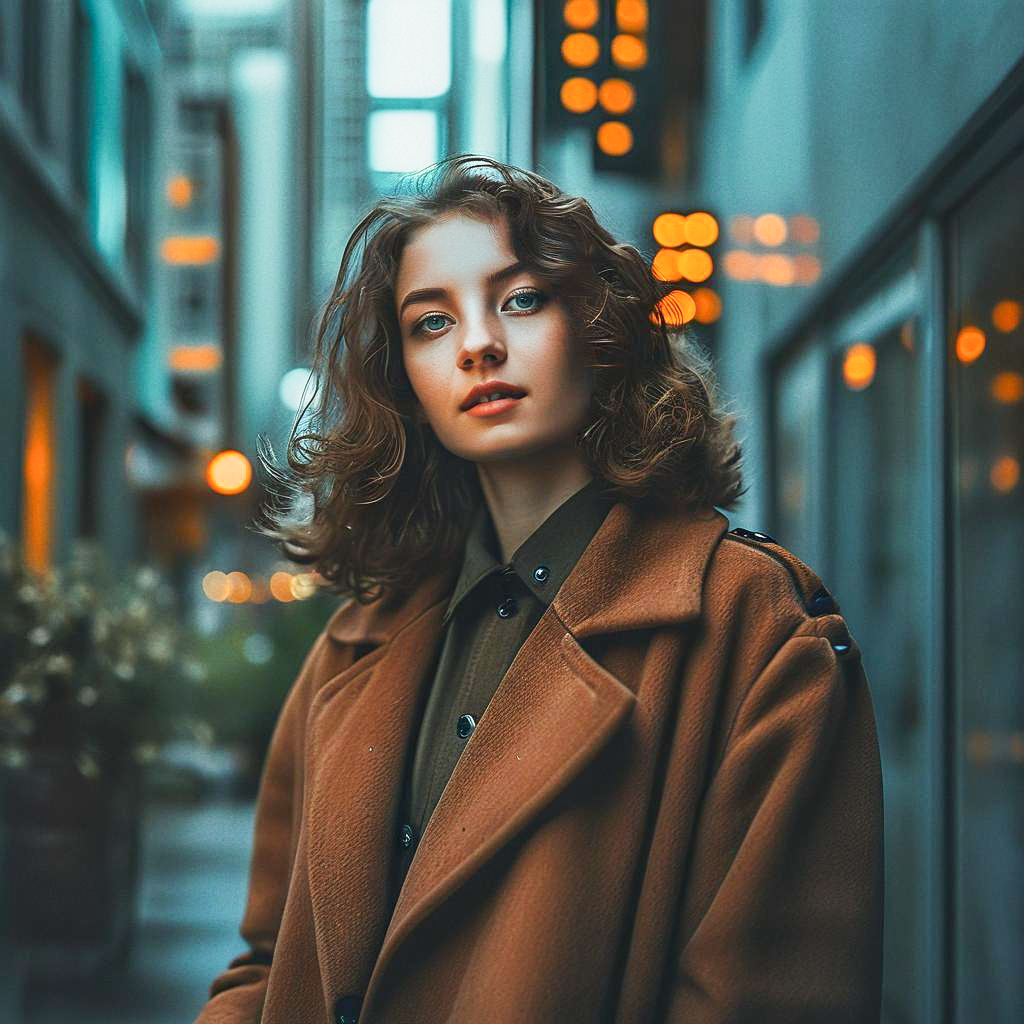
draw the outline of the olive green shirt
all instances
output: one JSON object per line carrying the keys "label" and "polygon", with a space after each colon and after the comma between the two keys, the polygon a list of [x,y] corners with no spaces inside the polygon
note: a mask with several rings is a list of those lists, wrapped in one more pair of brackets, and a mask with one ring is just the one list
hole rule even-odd
{"label": "olive green shirt", "polygon": [[513,659],[617,500],[604,492],[603,480],[594,479],[561,504],[517,549],[508,565],[503,565],[490,513],[484,501],[478,508],[467,536],[460,573],[443,617],[442,638],[430,670],[433,674],[416,741],[407,761],[400,804],[392,896],[394,905],[420,838],[466,744]]}

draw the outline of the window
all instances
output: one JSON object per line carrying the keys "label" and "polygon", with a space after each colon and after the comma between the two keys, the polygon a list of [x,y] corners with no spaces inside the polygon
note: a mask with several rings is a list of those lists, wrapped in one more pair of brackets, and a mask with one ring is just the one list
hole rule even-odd
{"label": "window", "polygon": [[23,341],[24,404],[22,467],[22,539],[26,564],[38,572],[50,567],[53,555],[53,539],[56,508],[56,481],[55,458],[56,432],[55,408],[58,364],[53,352],[39,340],[30,334]]}
{"label": "window", "polygon": [[146,266],[146,233],[149,181],[149,139],[150,123],[149,100],[146,81],[139,70],[129,64],[125,66],[123,77],[123,128],[124,164],[127,202],[125,236],[125,253],[128,266],[137,284],[144,289]]}
{"label": "window", "polygon": [[1024,155],[1019,155],[996,173],[954,213],[950,225],[951,304],[949,361],[953,403],[954,629],[955,641],[957,840],[955,863],[956,997],[959,1020],[1011,1020],[1024,1018],[1024,886],[1024,799],[1024,631],[1020,628],[1024,601],[1024,487],[1020,478],[1024,451],[1024,193],[1019,185],[1024,174]]}
{"label": "window", "polygon": [[83,378],[78,379],[79,439],[79,473],[77,537],[96,538],[99,532],[100,506],[102,491],[102,462],[104,423],[106,411],[106,400],[100,391],[92,384]]}
{"label": "window", "polygon": [[72,49],[73,71],[70,84],[71,88],[70,108],[72,113],[70,156],[72,184],[81,197],[87,197],[89,168],[91,127],[92,47],[92,30],[88,15],[81,1],[75,3],[72,30]]}
{"label": "window", "polygon": [[46,98],[46,69],[48,65],[46,47],[47,4],[42,0],[21,0],[21,50],[20,89],[21,99],[32,126],[40,142],[48,143],[50,131]]}

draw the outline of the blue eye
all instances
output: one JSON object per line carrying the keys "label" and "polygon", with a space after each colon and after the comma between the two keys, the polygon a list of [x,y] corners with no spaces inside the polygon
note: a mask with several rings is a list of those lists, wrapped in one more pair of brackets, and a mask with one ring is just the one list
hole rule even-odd
{"label": "blue eye", "polygon": [[[434,333],[443,329],[448,318],[442,314],[436,313],[434,314],[429,314],[418,322],[413,329],[412,333],[419,333],[422,329],[426,328],[429,332]],[[436,325],[436,321],[442,322]],[[432,320],[435,324],[431,325]]]}
{"label": "blue eye", "polygon": [[[523,312],[534,311],[542,306],[545,297],[543,293],[535,289],[529,289],[515,293],[511,296],[509,301],[513,303],[516,309]],[[527,300],[525,305],[519,300]]]}

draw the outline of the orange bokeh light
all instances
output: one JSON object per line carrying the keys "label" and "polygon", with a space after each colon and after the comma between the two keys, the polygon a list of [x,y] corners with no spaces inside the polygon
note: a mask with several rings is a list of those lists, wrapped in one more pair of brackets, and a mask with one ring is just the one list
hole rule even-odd
{"label": "orange bokeh light", "polygon": [[234,450],[225,450],[214,456],[209,462],[206,472],[206,480],[211,489],[218,493],[229,495],[241,493],[249,486],[252,478],[252,467],[247,457],[241,452]]}
{"label": "orange bokeh light", "polygon": [[284,571],[276,571],[271,576],[269,582],[269,589],[272,596],[278,601],[287,603],[295,599],[292,590],[292,575]]}
{"label": "orange bokeh light", "polygon": [[578,30],[584,30],[592,28],[597,22],[599,17],[599,5],[597,0],[567,0],[563,8],[563,16],[566,26]]}
{"label": "orange bokeh light", "polygon": [[993,325],[1001,332],[1008,333],[1014,331],[1022,322],[1022,308],[1021,303],[1013,300],[1002,300],[994,305],[991,316]]}
{"label": "orange bokeh light", "polygon": [[652,262],[652,271],[654,276],[664,281],[677,281],[684,275],[680,263],[680,253],[676,250],[669,248],[661,248],[655,256]]}
{"label": "orange bokeh light", "polygon": [[636,99],[636,90],[632,84],[621,78],[610,78],[601,83],[598,95],[599,101],[604,109],[613,114],[621,115],[626,113],[634,107]]}
{"label": "orange bokeh light", "polygon": [[648,9],[646,0],[617,0],[616,7],[616,20],[619,30],[626,32],[641,33],[646,31],[648,24]]}
{"label": "orange bokeh light", "polygon": [[766,283],[778,287],[785,287],[793,284],[796,279],[794,260],[790,256],[779,253],[770,253],[760,256],[758,261],[760,278]]}
{"label": "orange bokeh light", "polygon": [[186,206],[191,202],[193,195],[193,185],[191,179],[185,175],[180,174],[171,177],[167,183],[166,193],[169,201],[173,206],[180,207]]}
{"label": "orange bokeh light", "polygon": [[222,602],[226,600],[230,592],[230,584],[227,576],[223,571],[215,570],[205,574],[202,583],[202,588],[205,595],[208,599],[218,602]]}
{"label": "orange bokeh light", "polygon": [[611,156],[621,156],[626,154],[633,148],[633,132],[627,124],[617,121],[609,121],[603,123],[598,127],[596,137],[598,148],[604,153]]}
{"label": "orange bokeh light", "polygon": [[681,290],[674,290],[660,300],[658,307],[667,326],[678,327],[694,319],[696,311],[696,305],[693,298],[688,292]]}
{"label": "orange bokeh light", "polygon": [[741,281],[751,281],[757,277],[759,264],[758,257],[746,250],[739,249],[727,251],[722,258],[722,265],[725,272],[730,278]]}
{"label": "orange bokeh light", "polygon": [[958,359],[963,363],[971,363],[978,359],[984,351],[986,344],[985,334],[981,329],[975,326],[965,326],[958,332],[955,342],[955,351]]}
{"label": "orange bokeh light", "polygon": [[813,245],[820,239],[820,227],[817,220],[807,215],[799,214],[790,218],[789,228],[793,241],[802,245]]}
{"label": "orange bokeh light", "polygon": [[685,225],[686,219],[682,214],[667,212],[656,217],[652,226],[652,235],[661,246],[672,247],[682,245],[685,240]]}
{"label": "orange bokeh light", "polygon": [[248,601],[252,591],[251,581],[247,574],[238,570],[227,573],[227,581],[229,588],[227,600],[232,603],[242,604]]}
{"label": "orange bokeh light", "polygon": [[713,271],[713,263],[711,257],[705,250],[697,248],[689,248],[679,253],[679,265],[682,276],[690,281],[698,283],[707,280]]}
{"label": "orange bokeh light", "polygon": [[647,47],[645,41],[635,36],[627,34],[619,34],[614,37],[611,44],[611,54],[613,62],[619,67],[628,70],[639,70],[646,66],[647,60]]}
{"label": "orange bokeh light", "polygon": [[576,76],[568,79],[561,85],[560,97],[563,106],[572,113],[583,114],[593,109],[597,102],[598,90],[594,82],[584,77]]}
{"label": "orange bokeh light", "polygon": [[1012,371],[1004,371],[995,375],[990,386],[990,391],[994,400],[1000,404],[1013,404],[1024,399],[1024,374]]}
{"label": "orange bokeh light", "polygon": [[161,257],[165,263],[173,265],[205,265],[213,262],[219,257],[219,240],[213,236],[199,235],[201,236],[174,236],[164,239],[161,246]]}
{"label": "orange bokeh light", "polygon": [[686,242],[694,246],[706,247],[715,243],[719,235],[719,227],[717,221],[710,213],[700,211],[690,214],[686,219],[684,233]]}
{"label": "orange bokeh light", "polygon": [[211,372],[219,368],[222,361],[222,355],[220,347],[214,344],[201,344],[197,345],[178,345],[171,348],[168,358],[169,367],[176,372],[191,373],[198,373]]}
{"label": "orange bokeh light", "polygon": [[768,213],[756,217],[753,222],[752,231],[754,239],[763,246],[770,247],[779,246],[785,242],[788,233],[785,219],[776,214]]}
{"label": "orange bokeh light", "polygon": [[794,275],[794,283],[801,285],[809,285],[815,283],[821,275],[821,264],[817,257],[806,253],[797,253],[792,259]]}
{"label": "orange bokeh light", "polygon": [[706,287],[696,288],[693,294],[695,305],[695,318],[699,323],[709,324],[718,320],[722,312],[722,303],[720,297],[713,289]]}
{"label": "orange bokeh light", "polygon": [[566,36],[562,43],[561,51],[564,61],[572,67],[583,68],[590,67],[597,62],[600,52],[600,45],[595,35],[582,32],[574,32]]}
{"label": "orange bokeh light", "polygon": [[1008,493],[1016,488],[1020,479],[1020,463],[1016,458],[1010,455],[1005,455],[996,459],[990,468],[990,481],[994,489],[1001,493]]}
{"label": "orange bokeh light", "polygon": [[875,375],[877,359],[874,347],[868,343],[858,342],[848,347],[843,358],[843,377],[848,388],[852,390],[863,390],[869,386]]}

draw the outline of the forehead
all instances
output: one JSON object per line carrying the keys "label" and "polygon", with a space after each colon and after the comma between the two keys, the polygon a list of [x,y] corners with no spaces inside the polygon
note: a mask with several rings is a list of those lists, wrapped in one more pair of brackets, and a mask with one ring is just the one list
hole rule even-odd
{"label": "forehead", "polygon": [[443,285],[447,281],[470,280],[487,275],[513,262],[515,258],[507,223],[503,217],[485,219],[455,212],[445,214],[414,230],[406,243],[399,262],[396,291],[399,297],[411,288]]}

